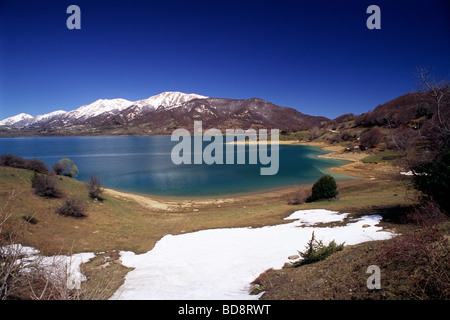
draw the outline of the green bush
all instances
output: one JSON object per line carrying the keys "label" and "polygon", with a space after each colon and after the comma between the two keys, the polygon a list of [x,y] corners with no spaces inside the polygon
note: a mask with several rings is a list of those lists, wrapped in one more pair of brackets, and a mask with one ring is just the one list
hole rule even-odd
{"label": "green bush", "polygon": [[324,175],[313,185],[312,190],[312,194],[309,200],[311,201],[315,201],[324,199],[328,199],[335,198],[338,194],[336,181],[335,180],[332,176],[328,175]]}
{"label": "green bush", "polygon": [[299,254],[302,259],[291,264],[294,267],[298,267],[304,265],[313,263],[324,260],[333,253],[339,251],[343,250],[344,243],[337,245],[335,241],[331,241],[328,245],[325,246],[322,241],[316,241],[313,231],[311,240],[309,241],[305,251],[303,252],[299,252]]}
{"label": "green bush", "polygon": [[57,163],[53,165],[53,170],[54,170],[56,174],[71,177],[75,177],[77,176],[79,172],[77,167],[72,160],[71,160],[67,158],[62,158],[64,159],[60,159]]}

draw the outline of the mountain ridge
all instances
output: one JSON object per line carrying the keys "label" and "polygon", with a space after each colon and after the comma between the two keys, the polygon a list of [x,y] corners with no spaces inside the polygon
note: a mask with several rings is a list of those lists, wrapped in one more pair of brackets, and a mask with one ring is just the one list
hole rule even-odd
{"label": "mountain ridge", "polygon": [[38,123],[43,119],[48,119],[55,115],[59,116],[63,115],[69,119],[76,120],[93,117],[106,113],[114,113],[122,111],[130,106],[135,105],[142,107],[151,107],[155,108],[161,105],[166,106],[178,105],[193,98],[205,98],[207,97],[195,94],[186,94],[179,92],[163,92],[163,93],[143,99],[135,101],[130,101],[122,98],[108,99],[99,99],[89,104],[70,111],[58,110],[42,115],[38,115],[34,117],[28,114],[23,113],[1,120],[0,125],[14,126],[19,128]]}
{"label": "mountain ridge", "polygon": [[148,135],[169,134],[176,128],[192,129],[194,120],[203,120],[205,130],[213,127],[218,129],[237,128],[247,129],[276,128],[283,130],[307,130],[330,119],[324,117],[306,115],[292,108],[279,106],[258,98],[240,99],[233,99],[209,97],[192,93],[188,94],[177,92],[164,92],[146,99],[134,101],[123,99],[99,99],[88,105],[69,111],[60,110],[34,117],[26,114],[17,115],[0,121],[0,136],[43,135],[101,135],[105,134],[118,135],[130,134],[135,135]]}

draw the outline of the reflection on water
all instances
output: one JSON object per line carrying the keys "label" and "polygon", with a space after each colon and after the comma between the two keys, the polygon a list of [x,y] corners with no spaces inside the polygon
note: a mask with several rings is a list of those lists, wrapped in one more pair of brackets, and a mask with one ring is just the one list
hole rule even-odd
{"label": "reflection on water", "polygon": [[168,136],[149,136],[143,137],[121,136],[119,137],[64,137],[0,138],[0,153],[10,153],[28,158],[37,158],[43,160],[50,166],[62,158],[71,158],[79,169],[78,181],[88,181],[90,175],[97,175],[105,187],[132,192],[165,196],[206,196],[245,193],[286,186],[313,183],[325,173],[330,173],[340,180],[352,178],[347,176],[330,172],[327,168],[343,164],[345,162],[334,160],[317,158],[316,155],[326,153],[317,148],[305,146],[279,145],[280,166],[278,173],[272,176],[260,176],[261,165],[238,164],[208,165],[204,164],[174,165],[171,160],[171,150],[178,142],[172,142]]}

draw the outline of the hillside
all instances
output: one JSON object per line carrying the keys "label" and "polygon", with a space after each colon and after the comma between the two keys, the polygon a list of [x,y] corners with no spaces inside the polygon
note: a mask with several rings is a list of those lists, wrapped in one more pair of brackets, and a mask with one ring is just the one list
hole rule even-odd
{"label": "hillside", "polygon": [[[203,129],[216,128],[220,130],[241,128],[242,129],[278,128],[284,133],[292,133],[315,130],[310,140],[317,140],[320,129],[320,136],[329,142],[351,141],[353,136],[357,137],[364,131],[372,127],[396,128],[402,126],[419,127],[433,116],[433,108],[423,92],[407,93],[376,107],[372,110],[360,115],[344,114],[331,120],[324,117],[307,115],[289,107],[281,107],[257,98],[239,99],[211,98],[199,95],[176,92],[165,92],[152,97],[133,102],[124,99],[98,100],[90,104],[68,112],[60,110],[34,117],[23,113],[0,121],[0,136],[6,137],[23,136],[61,136],[84,135],[168,135],[178,128],[184,128],[192,131],[194,120],[203,120]],[[290,137],[295,139],[302,134],[296,134]],[[341,138],[335,133],[342,133]]]}
{"label": "hillside", "polygon": [[[384,103],[365,113],[357,115],[351,113],[342,115],[313,128],[301,131],[282,131],[281,140],[297,140],[307,142],[324,143],[342,147],[343,153],[347,152],[347,156],[359,154],[357,158],[364,158],[363,154],[368,155],[380,154],[379,161],[393,161],[400,160],[402,151],[398,148],[400,143],[405,148],[412,148],[413,144],[427,145],[428,141],[433,140],[432,136],[436,134],[432,130],[437,126],[433,122],[436,117],[435,110],[432,100],[422,91],[405,94]],[[450,109],[448,104],[442,103],[441,113],[447,118]],[[405,166],[397,161],[397,165]]]}

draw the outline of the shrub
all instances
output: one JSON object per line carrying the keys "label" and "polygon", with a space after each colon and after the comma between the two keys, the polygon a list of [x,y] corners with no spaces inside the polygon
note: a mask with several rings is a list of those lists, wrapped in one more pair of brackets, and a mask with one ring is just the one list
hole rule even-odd
{"label": "shrub", "polygon": [[58,164],[53,165],[53,169],[55,173],[64,175],[70,177],[76,177],[78,174],[78,169],[76,165],[75,165],[73,161],[67,158],[63,158],[56,163]]}
{"label": "shrub", "polygon": [[328,175],[324,175],[313,185],[312,190],[312,194],[310,198],[307,200],[311,201],[315,201],[323,199],[328,199],[335,198],[338,194],[336,181],[335,180],[332,176]]}
{"label": "shrub", "polygon": [[341,139],[344,141],[352,141],[356,139],[356,136],[351,134],[350,132],[344,132],[342,135]]}
{"label": "shrub", "polygon": [[329,137],[328,140],[332,143],[339,143],[341,140],[341,135],[339,133],[335,133]]}
{"label": "shrub", "polygon": [[92,199],[103,200],[103,198],[101,195],[103,191],[99,178],[93,175],[91,175],[88,184],[89,195]]}
{"label": "shrub", "polygon": [[442,151],[435,161],[422,164],[412,170],[418,174],[414,176],[415,187],[420,190],[439,204],[443,210],[450,214],[450,196],[449,198],[450,190],[450,148],[449,148]]}
{"label": "shrub", "polygon": [[35,172],[32,178],[31,183],[32,181],[32,186],[35,190],[35,193],[40,196],[50,198],[58,198],[62,196],[62,191],[57,188],[56,183],[57,185],[57,180],[55,176],[51,174],[39,174]]}
{"label": "shrub", "polygon": [[318,138],[323,135],[323,132],[317,127],[313,127],[310,131],[310,135],[309,140],[312,141]]}
{"label": "shrub", "polygon": [[68,217],[80,218],[85,217],[86,208],[85,207],[81,200],[72,197],[66,200],[65,201],[62,206],[57,209],[57,214]]}
{"label": "shrub", "polygon": [[41,173],[45,173],[49,171],[47,166],[43,161],[36,159],[25,159],[19,156],[17,156],[10,154],[4,154],[0,156],[0,165],[3,166],[18,168],[26,169]]}
{"label": "shrub", "polygon": [[423,201],[413,208],[415,209],[408,213],[405,218],[405,222],[412,223],[420,226],[424,228],[437,225],[442,223],[446,221],[447,217],[445,211],[434,201]]}
{"label": "shrub", "polygon": [[291,264],[294,267],[298,267],[304,265],[313,263],[324,260],[333,253],[339,251],[343,250],[344,243],[337,245],[335,241],[331,241],[328,245],[325,246],[322,241],[316,241],[313,231],[312,236],[304,252],[299,252],[299,254],[302,259]]}
{"label": "shrub", "polygon": [[306,190],[304,189],[300,189],[300,190],[291,196],[288,200],[288,204],[291,205],[299,205],[305,203],[310,196]]}
{"label": "shrub", "polygon": [[381,130],[377,127],[373,127],[373,128],[361,134],[360,140],[362,148],[364,149],[369,148],[373,148],[383,141],[384,137],[384,135]]}
{"label": "shrub", "polygon": [[49,170],[46,164],[42,161],[38,159],[30,159],[25,161],[25,165],[24,168],[27,169],[32,170],[36,172],[43,173],[47,173]]}
{"label": "shrub", "polygon": [[52,168],[55,174],[60,175],[61,175],[64,170],[64,167],[58,162],[54,164],[53,163]]}
{"label": "shrub", "polygon": [[26,222],[34,225],[38,223],[38,220],[33,216],[28,215],[26,216],[22,216],[22,219],[26,221]]}
{"label": "shrub", "polygon": [[10,154],[4,154],[0,156],[0,165],[10,167],[22,168],[25,162],[25,160],[21,157]]}
{"label": "shrub", "polygon": [[[419,299],[448,300],[450,297],[450,270],[448,266],[450,265],[450,244],[446,236],[441,230],[440,224],[426,222],[425,226],[421,221],[418,228],[412,228],[395,237],[383,246],[375,259],[384,269],[390,273],[388,277],[408,277],[407,285],[400,286],[395,288],[395,294],[406,299]],[[437,213],[424,212],[420,212],[419,215],[437,215]],[[418,208],[419,212],[430,208]]]}

